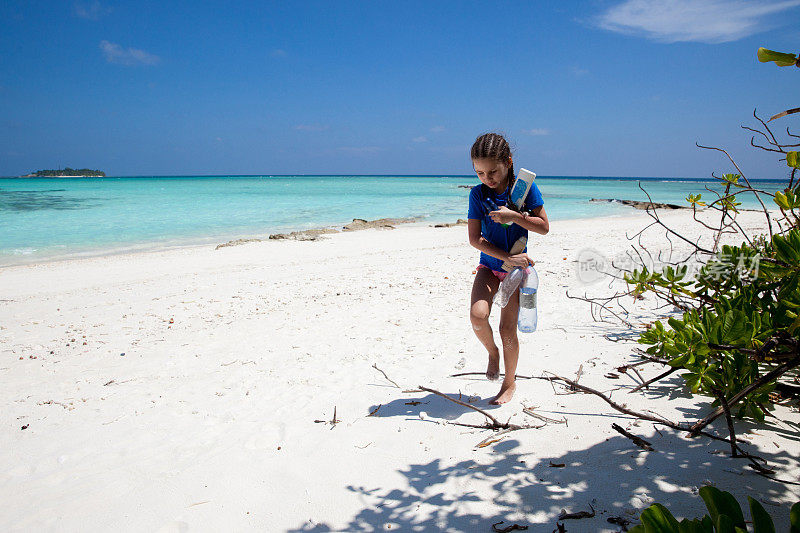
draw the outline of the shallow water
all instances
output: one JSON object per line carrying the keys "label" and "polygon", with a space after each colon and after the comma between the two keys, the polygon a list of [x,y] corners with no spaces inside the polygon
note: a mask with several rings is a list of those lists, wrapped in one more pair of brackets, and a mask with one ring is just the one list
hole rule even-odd
{"label": "shallow water", "polygon": [[[466,216],[469,187],[478,183],[474,176],[247,176],[187,177],[162,176],[154,177],[61,178],[0,178],[0,266],[67,256],[197,243],[217,242],[240,237],[265,236],[271,233],[347,224],[354,218],[417,218],[425,222],[451,222]],[[537,177],[550,220],[629,214],[632,208],[615,203],[591,202],[591,198],[648,199],[635,178],[593,178]],[[715,182],[647,178],[642,184],[656,202],[685,204],[688,193],[706,192],[704,186],[718,187]],[[768,191],[783,186],[778,182],[759,182]],[[743,207],[758,207],[753,198],[743,198]]]}

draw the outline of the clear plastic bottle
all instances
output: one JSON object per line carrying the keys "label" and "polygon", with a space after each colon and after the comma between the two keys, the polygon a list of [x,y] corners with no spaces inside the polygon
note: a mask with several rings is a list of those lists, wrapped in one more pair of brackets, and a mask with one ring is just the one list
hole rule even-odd
{"label": "clear plastic bottle", "polygon": [[495,301],[501,309],[506,306],[512,295],[514,295],[520,286],[525,276],[525,270],[520,267],[515,267],[502,281],[495,297]]}
{"label": "clear plastic bottle", "polygon": [[537,327],[537,308],[538,276],[533,266],[529,266],[526,270],[526,275],[520,286],[520,303],[518,319],[518,328],[520,332],[527,333],[535,331]]}

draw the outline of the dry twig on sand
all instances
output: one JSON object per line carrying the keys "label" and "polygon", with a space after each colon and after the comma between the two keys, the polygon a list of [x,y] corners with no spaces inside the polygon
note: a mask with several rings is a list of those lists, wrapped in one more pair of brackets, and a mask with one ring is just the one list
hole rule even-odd
{"label": "dry twig on sand", "polygon": [[592,512],[586,511],[581,511],[574,513],[567,513],[565,509],[562,510],[557,520],[576,519],[591,518],[595,516],[596,512],[594,508],[590,502],[589,506]]}
{"label": "dry twig on sand", "polygon": [[651,444],[647,441],[629,432],[617,424],[612,422],[612,428],[624,436],[632,440],[634,444],[643,449],[647,451],[652,451],[654,450]]}
{"label": "dry twig on sand", "polygon": [[[767,466],[767,461],[761,457],[749,453],[742,449],[737,441],[710,433],[697,428],[700,424],[711,417],[710,415],[700,422],[692,426],[676,423],[656,414],[652,415],[634,411],[621,404],[616,403],[604,394],[594,389],[576,383],[566,378],[553,374],[552,381],[562,381],[568,386],[573,386],[581,391],[598,396],[616,410],[633,417],[669,427],[680,432],[685,432],[691,435],[702,435],[713,440],[728,443],[736,453],[736,457],[747,458],[750,467],[762,476],[787,484],[800,485],[798,482],[777,479],[772,475],[776,472]],[[734,403],[729,400],[729,404]]]}
{"label": "dry twig on sand", "polygon": [[529,526],[522,526],[517,524],[513,524],[509,526],[502,528],[498,528],[497,526],[504,523],[504,520],[496,523],[492,524],[492,530],[497,533],[508,533],[512,531],[519,530],[527,530]]}
{"label": "dry twig on sand", "polygon": [[405,393],[410,393],[419,392],[419,390],[413,389],[409,389],[403,390],[395,381],[388,377],[388,376],[384,371],[377,367],[377,364],[373,364],[372,367],[382,373],[384,377],[396,387],[400,389]]}
{"label": "dry twig on sand", "polygon": [[384,377],[396,387],[400,389],[403,389],[397,383],[387,376],[387,375],[384,371],[377,367],[377,364],[373,364],[372,367],[382,373]]}
{"label": "dry twig on sand", "polygon": [[486,438],[476,445],[478,447],[484,447],[498,441],[498,437],[512,431],[527,429],[539,429],[547,425],[547,423],[537,426],[512,424],[509,422],[503,423],[498,420],[488,412],[475,406],[453,398],[437,390],[422,386],[418,388],[423,391],[433,393],[461,406],[469,408],[482,414],[489,420],[482,425],[470,424],[455,422],[447,422],[450,424],[481,429],[501,430],[500,431]]}

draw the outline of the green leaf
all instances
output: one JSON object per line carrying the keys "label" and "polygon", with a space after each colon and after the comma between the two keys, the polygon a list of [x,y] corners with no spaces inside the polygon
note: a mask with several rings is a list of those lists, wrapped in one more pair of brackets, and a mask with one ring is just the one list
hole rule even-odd
{"label": "green leaf", "polygon": [[[779,191],[775,192],[774,202],[781,208],[786,210],[790,209],[790,204],[786,195]],[[787,162],[789,160],[787,155]]]}
{"label": "green leaf", "polygon": [[731,310],[726,312],[722,322],[719,339],[721,344],[729,344],[733,343],[741,338],[745,331],[746,321],[745,315],[740,311]]}
{"label": "green leaf", "polygon": [[783,53],[774,51],[761,47],[757,50],[757,57],[760,62],[775,62],[777,65],[782,67],[787,66],[791,66],[795,64],[797,60],[797,56],[795,54]]}
{"label": "green leaf", "polygon": [[687,519],[683,519],[680,523],[679,533],[714,533],[714,527],[708,515],[705,515],[704,520],[696,519],[691,520]]}
{"label": "green leaf", "polygon": [[690,195],[686,198],[687,202],[694,205],[695,204],[701,206],[706,206],[707,204],[705,202],[701,201],[702,195],[700,194],[688,194]]}
{"label": "green leaf", "polygon": [[684,366],[687,362],[690,356],[688,355],[683,355],[670,360],[667,364],[672,367],[676,368],[680,368]]}
{"label": "green leaf", "polygon": [[797,502],[791,507],[790,512],[790,533],[800,533],[800,502]]}
{"label": "green leaf", "polygon": [[786,154],[787,165],[793,168],[800,168],[800,152],[795,151],[791,151]]}
{"label": "green leaf", "polygon": [[647,533],[676,533],[680,527],[678,522],[666,507],[660,504],[655,503],[643,511],[639,517]]}
{"label": "green leaf", "polygon": [[750,504],[751,515],[754,527],[754,533],[776,533],[772,519],[759,502],[753,498],[748,496],[749,506]]}
{"label": "green leaf", "polygon": [[673,330],[677,331],[681,331],[685,329],[685,323],[673,317],[669,317],[668,320],[669,325],[671,326]]}
{"label": "green leaf", "polygon": [[778,259],[791,264],[797,257],[797,253],[796,252],[785,238],[779,235],[775,235],[773,238],[772,243],[775,249],[776,253]]}
{"label": "green leaf", "polygon": [[721,491],[715,487],[709,485],[703,487],[699,490],[699,494],[705,502],[713,521],[718,524],[718,516],[727,515],[731,520],[731,532],[733,526],[746,527],[743,514],[739,505],[731,494],[727,492]]}
{"label": "green leaf", "polygon": [[[794,336],[795,332],[800,325],[800,315],[798,315],[793,322],[788,328],[788,332]],[[787,316],[790,312],[787,311]]]}
{"label": "green leaf", "polygon": [[715,527],[716,533],[737,533],[736,528],[733,521],[730,516],[723,514],[719,514],[716,518],[715,523]]}

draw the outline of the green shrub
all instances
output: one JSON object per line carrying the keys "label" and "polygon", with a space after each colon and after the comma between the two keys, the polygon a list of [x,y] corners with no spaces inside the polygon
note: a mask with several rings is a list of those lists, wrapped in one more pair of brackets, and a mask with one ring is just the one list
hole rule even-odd
{"label": "green shrub", "polygon": [[[665,506],[656,503],[644,510],[640,516],[641,524],[630,529],[630,533],[743,533],[748,531],[742,511],[738,503],[731,494],[710,486],[704,486],[699,492],[705,503],[709,513],[698,519],[684,519],[679,522]],[[754,533],[775,533],[776,529],[770,516],[759,502],[751,497],[748,497]],[[800,502],[793,504],[790,510],[790,533],[800,533]]]}

